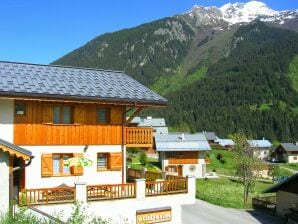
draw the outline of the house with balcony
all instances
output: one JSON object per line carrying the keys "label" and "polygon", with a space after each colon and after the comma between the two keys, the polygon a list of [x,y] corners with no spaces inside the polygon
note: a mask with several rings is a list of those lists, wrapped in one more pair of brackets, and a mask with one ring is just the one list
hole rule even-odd
{"label": "house with balcony", "polygon": [[[0,62],[0,140],[0,164],[3,169],[13,170],[18,167],[22,168],[18,173],[8,172],[13,180],[11,189],[8,193],[14,197],[20,197],[19,203],[37,207],[41,210],[53,214],[62,209],[68,212],[72,202],[78,200],[93,204],[88,211],[98,211],[99,201],[102,211],[114,210],[109,207],[121,206],[117,203],[103,203],[103,201],[121,199],[125,198],[129,200],[122,202],[121,207],[130,209],[118,209],[119,217],[123,215],[135,223],[137,214],[142,214],[143,209],[151,209],[152,213],[157,214],[160,208],[167,207],[167,212],[178,214],[170,216],[175,220],[179,220],[180,204],[171,207],[170,200],[148,199],[148,203],[143,204],[149,190],[158,188],[149,186],[144,180],[137,183],[126,183],[126,147],[152,147],[153,141],[153,128],[128,127],[130,122],[145,108],[166,106],[167,100],[157,94],[122,72],[94,69],[6,62]],[[92,161],[92,165],[88,167],[74,166],[70,167],[65,165],[65,160],[74,157],[83,157]],[[185,204],[190,201],[187,187],[186,178],[179,189],[184,192]],[[163,186],[157,189],[169,191],[165,186],[170,186],[170,182],[165,182]],[[8,203],[6,199],[1,192],[0,200],[2,204]],[[107,212],[95,213],[104,216],[112,215]],[[7,182],[7,178],[1,177],[0,183]]]}
{"label": "house with balcony", "polygon": [[159,159],[162,166],[162,170],[173,175],[184,176],[192,175],[197,178],[205,176],[206,170],[206,165],[209,161],[205,157],[205,152],[212,150],[205,136],[201,133],[192,134],[176,133],[170,133],[167,135],[155,135],[155,143],[156,149],[159,154]]}

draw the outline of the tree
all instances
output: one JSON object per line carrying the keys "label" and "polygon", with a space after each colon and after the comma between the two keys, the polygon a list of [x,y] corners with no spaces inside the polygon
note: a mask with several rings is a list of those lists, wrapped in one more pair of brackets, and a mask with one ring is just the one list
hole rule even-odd
{"label": "tree", "polygon": [[254,157],[253,149],[249,146],[246,135],[244,133],[240,132],[234,135],[235,146],[232,152],[233,152],[235,160],[236,177],[237,176],[238,176],[243,186],[243,202],[245,206],[247,205],[248,201],[249,192],[253,190],[258,173],[259,169],[261,166],[261,161]]}

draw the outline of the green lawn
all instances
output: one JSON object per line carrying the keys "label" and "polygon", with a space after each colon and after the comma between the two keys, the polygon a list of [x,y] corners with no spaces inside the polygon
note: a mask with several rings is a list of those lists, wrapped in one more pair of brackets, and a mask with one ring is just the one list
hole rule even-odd
{"label": "green lawn", "polygon": [[[244,208],[243,203],[243,186],[239,183],[228,178],[221,177],[217,179],[197,179],[196,184],[196,197],[205,201],[225,207],[234,208]],[[251,208],[251,198],[254,196],[260,195],[263,190],[273,185],[273,183],[269,183],[261,182],[257,181],[254,191],[250,195],[250,200],[248,208]]]}
{"label": "green lawn", "polygon": [[130,155],[130,157],[132,160],[131,162],[127,162],[127,166],[128,165],[132,168],[136,169],[147,168],[148,171],[157,172],[161,171],[160,166],[158,160],[153,158],[147,157],[147,164],[145,166],[141,164],[139,159],[140,157],[140,153],[135,153],[137,154]]}
{"label": "green lawn", "polygon": [[[233,175],[234,175],[235,172],[234,167],[234,161],[232,152],[225,150],[213,149],[213,150],[209,152],[210,164],[207,165],[207,172],[210,172],[215,170],[218,174]],[[217,158],[219,154],[222,155],[222,159],[221,160],[217,159]],[[219,148],[218,146],[215,148]]]}

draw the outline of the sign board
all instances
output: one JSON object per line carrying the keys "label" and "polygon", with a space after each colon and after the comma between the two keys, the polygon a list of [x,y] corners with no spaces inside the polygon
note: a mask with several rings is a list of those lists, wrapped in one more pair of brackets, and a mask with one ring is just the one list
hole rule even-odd
{"label": "sign board", "polygon": [[139,224],[145,224],[158,223],[171,221],[172,217],[171,212],[171,207],[163,207],[161,208],[156,208],[150,209],[138,210],[136,213],[136,223]]}

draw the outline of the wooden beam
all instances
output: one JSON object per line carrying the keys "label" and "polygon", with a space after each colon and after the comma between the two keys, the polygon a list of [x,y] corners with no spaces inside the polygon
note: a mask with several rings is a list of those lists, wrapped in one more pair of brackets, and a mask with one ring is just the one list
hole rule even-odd
{"label": "wooden beam", "polygon": [[30,160],[30,156],[27,155],[17,151],[8,147],[1,145],[0,146],[0,150],[4,151],[2,152],[7,152],[9,153],[11,157],[16,156],[18,158],[20,157],[24,159],[25,160]]}
{"label": "wooden beam", "polygon": [[130,116],[128,120],[126,120],[125,125],[126,127],[140,112],[145,108],[143,107],[138,107],[136,111]]}

